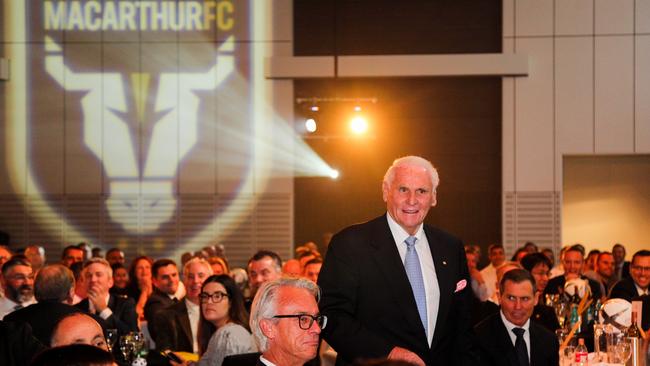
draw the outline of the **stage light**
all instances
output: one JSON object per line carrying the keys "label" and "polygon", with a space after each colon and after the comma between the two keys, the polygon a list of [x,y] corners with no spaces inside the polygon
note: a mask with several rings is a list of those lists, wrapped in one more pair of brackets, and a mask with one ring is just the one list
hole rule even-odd
{"label": "stage light", "polygon": [[338,178],[340,174],[338,170],[334,169],[331,169],[329,173],[330,178],[335,179],[337,179]]}
{"label": "stage light", "polygon": [[356,112],[360,112],[362,110],[361,106],[358,106],[358,105],[354,107],[354,111]]}
{"label": "stage light", "polygon": [[319,107],[316,105],[312,105],[310,108],[311,111],[313,112],[317,112],[319,111]]}
{"label": "stage light", "polygon": [[368,128],[368,124],[365,118],[360,116],[353,117],[350,123],[350,127],[353,133],[358,134],[362,134],[366,132]]}
{"label": "stage light", "polygon": [[310,118],[305,121],[305,127],[306,131],[310,133],[314,133],[317,129],[317,124],[315,119],[314,118]]}

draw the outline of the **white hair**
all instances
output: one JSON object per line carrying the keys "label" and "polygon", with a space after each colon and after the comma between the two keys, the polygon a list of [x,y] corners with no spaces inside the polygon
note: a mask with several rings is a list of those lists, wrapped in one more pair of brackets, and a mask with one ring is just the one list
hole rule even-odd
{"label": "white hair", "polygon": [[256,343],[260,352],[266,352],[269,346],[267,337],[262,331],[260,324],[261,320],[266,319],[271,319],[275,316],[279,298],[279,290],[284,287],[289,287],[305,289],[315,297],[317,301],[320,299],[320,290],[318,286],[311,281],[304,278],[290,277],[282,277],[278,279],[264,283],[258,291],[254,299],[251,307],[250,328]]}
{"label": "white hair", "polygon": [[402,167],[412,166],[424,168],[430,175],[431,180],[434,191],[439,184],[439,176],[437,171],[434,167],[431,162],[421,157],[417,156],[406,156],[394,160],[392,165],[388,169],[383,179],[383,184],[390,186],[393,181],[396,169]]}
{"label": "white hair", "polygon": [[205,268],[208,275],[209,276],[213,275],[213,271],[211,266],[209,262],[203,258],[199,257],[195,257],[193,258],[192,258],[186,262],[183,268],[183,276],[186,276],[188,270],[191,265],[197,263],[202,264]]}

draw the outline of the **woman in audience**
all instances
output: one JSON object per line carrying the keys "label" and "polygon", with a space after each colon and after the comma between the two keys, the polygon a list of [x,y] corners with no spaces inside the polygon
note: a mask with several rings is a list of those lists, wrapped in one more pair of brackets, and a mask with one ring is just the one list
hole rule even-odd
{"label": "woman in audience", "polygon": [[120,263],[116,263],[111,266],[113,273],[113,286],[110,290],[110,293],[116,295],[123,295],[128,296],[127,292],[127,288],[129,281],[129,276],[128,271],[124,265]]}
{"label": "woman in audience", "polygon": [[245,309],[243,296],[239,288],[229,275],[211,275],[203,284],[200,296],[201,302],[201,319],[199,324],[198,339],[201,354],[201,358],[198,363],[199,366],[220,366],[226,356],[255,352],[257,351],[254,341],[248,329],[248,314]]}
{"label": "woman in audience", "polygon": [[229,274],[230,270],[227,262],[224,258],[217,256],[211,256],[208,260],[213,270],[213,274],[215,275],[224,274]]}
{"label": "woman in audience", "polygon": [[151,268],[154,260],[147,256],[138,256],[131,264],[129,271],[129,283],[127,287],[127,295],[132,298],[133,298],[136,303],[136,311],[140,319],[143,320],[144,311],[144,307],[148,299],[152,292],[152,273]]}

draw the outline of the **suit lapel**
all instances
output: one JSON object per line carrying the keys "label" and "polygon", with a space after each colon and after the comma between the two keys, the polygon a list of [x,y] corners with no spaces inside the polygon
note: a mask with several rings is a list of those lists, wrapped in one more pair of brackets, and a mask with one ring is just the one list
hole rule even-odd
{"label": "suit lapel", "polygon": [[193,340],[188,311],[185,301],[182,301],[178,304],[181,304],[179,311],[177,313],[177,317],[179,324],[180,324],[184,334],[185,334],[186,338],[189,342],[190,347],[193,347]]}
{"label": "suit lapel", "polygon": [[439,341],[444,328],[452,298],[455,290],[456,279],[454,278],[450,269],[457,264],[450,261],[452,257],[447,247],[441,244],[431,228],[425,225],[424,229],[434,263],[437,280],[440,294],[438,311],[434,335],[431,347],[434,348]]}
{"label": "suit lapel", "polygon": [[506,357],[509,365],[515,366],[519,366],[519,364],[515,351],[514,347],[507,329],[503,323],[499,314],[495,314],[494,319],[493,317],[494,322],[495,340],[497,347],[502,355]]}
{"label": "suit lapel", "polygon": [[406,271],[402,262],[391,232],[385,215],[373,221],[376,223],[372,231],[372,236],[371,245],[374,249],[373,256],[386,281],[388,289],[394,296],[399,307],[411,328],[419,328],[422,335],[422,341],[426,344],[426,336],[424,332],[424,328],[420,319],[415,300]]}

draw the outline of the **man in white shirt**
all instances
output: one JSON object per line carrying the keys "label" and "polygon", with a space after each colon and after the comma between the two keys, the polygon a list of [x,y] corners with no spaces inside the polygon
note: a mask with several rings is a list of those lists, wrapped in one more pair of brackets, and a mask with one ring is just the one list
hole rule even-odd
{"label": "man in white shirt", "polygon": [[0,298],[0,319],[2,319],[8,314],[14,311],[28,306],[36,302],[33,295],[34,276],[31,265],[26,259],[20,258],[13,258],[2,264],[2,275],[0,278],[5,297]]}
{"label": "man in white shirt", "polygon": [[517,365],[522,366],[537,365],[559,365],[559,345],[553,333],[536,323],[529,320],[537,303],[535,280],[529,272],[523,269],[514,269],[505,273],[499,285],[500,300],[501,308],[499,312],[488,317],[475,327],[476,337],[478,343],[482,365]]}
{"label": "man in white shirt", "polygon": [[500,244],[493,244],[488,247],[488,256],[490,263],[484,268],[480,272],[486,284],[487,290],[487,297],[490,298],[494,293],[496,289],[497,285],[497,279],[496,268],[502,265],[505,261],[505,254],[503,246]]}
{"label": "man in white shirt", "polygon": [[287,277],[265,283],[259,290],[252,305],[250,325],[256,343],[262,354],[257,365],[276,366],[299,366],[316,357],[320,333],[327,323],[327,318],[320,314],[317,301],[319,296],[318,286],[308,279]]}

